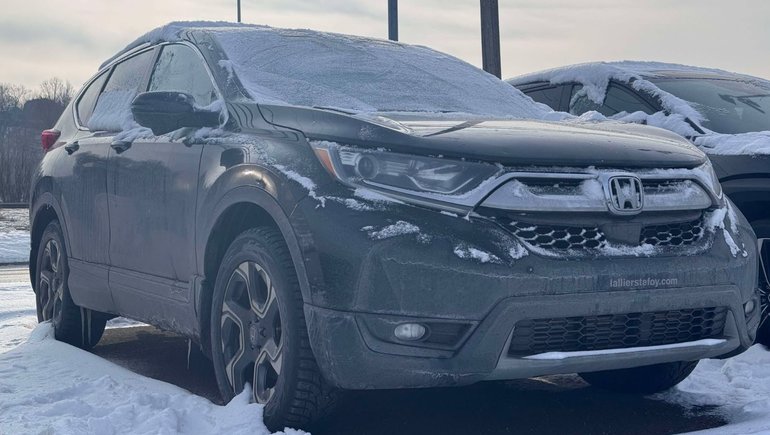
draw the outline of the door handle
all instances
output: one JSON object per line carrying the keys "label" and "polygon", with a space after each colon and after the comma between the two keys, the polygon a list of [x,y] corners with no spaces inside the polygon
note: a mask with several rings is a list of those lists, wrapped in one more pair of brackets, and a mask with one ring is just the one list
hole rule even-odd
{"label": "door handle", "polygon": [[119,154],[125,151],[131,147],[131,142],[127,141],[117,140],[111,143],[111,147]]}
{"label": "door handle", "polygon": [[75,141],[65,145],[64,148],[69,155],[73,154],[76,151],[80,149],[79,142]]}

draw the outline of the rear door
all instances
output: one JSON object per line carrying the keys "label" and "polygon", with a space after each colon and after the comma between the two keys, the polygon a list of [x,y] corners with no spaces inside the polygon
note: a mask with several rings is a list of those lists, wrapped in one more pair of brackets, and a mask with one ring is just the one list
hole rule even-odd
{"label": "rear door", "polygon": [[88,125],[97,100],[111,71],[105,70],[90,81],[74,102],[73,118],[77,131],[65,142],[63,153],[59,153],[60,159],[53,167],[61,173],[56,173],[59,199],[68,236],[68,249],[70,273],[68,281],[72,296],[78,305],[102,311],[110,311],[114,309],[108,285],[108,273],[109,227],[106,185],[107,161],[110,148],[108,143],[100,139],[100,133],[91,131]]}
{"label": "rear door", "polygon": [[[110,284],[116,303],[123,314],[150,321],[161,321],[165,318],[184,318],[183,312],[191,303],[190,282],[194,274],[195,260],[195,217],[199,166],[203,145],[186,140],[186,135],[193,132],[182,130],[158,137],[146,132],[135,138],[127,137],[115,150],[110,159],[108,187],[111,228],[110,257],[111,261]],[[160,47],[145,90],[150,91],[177,91],[193,95],[197,106],[208,106],[219,98],[202,58],[194,48],[181,44],[168,44]]]}

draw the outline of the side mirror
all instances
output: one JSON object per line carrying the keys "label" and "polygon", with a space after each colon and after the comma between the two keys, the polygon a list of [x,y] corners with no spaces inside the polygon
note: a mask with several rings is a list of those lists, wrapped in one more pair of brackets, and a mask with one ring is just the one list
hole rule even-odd
{"label": "side mirror", "polygon": [[149,128],[156,135],[161,135],[185,127],[199,128],[204,127],[217,127],[220,122],[220,112],[203,110],[195,107],[193,95],[177,92],[158,91],[141,93],[132,102],[131,109],[134,119],[139,125]]}

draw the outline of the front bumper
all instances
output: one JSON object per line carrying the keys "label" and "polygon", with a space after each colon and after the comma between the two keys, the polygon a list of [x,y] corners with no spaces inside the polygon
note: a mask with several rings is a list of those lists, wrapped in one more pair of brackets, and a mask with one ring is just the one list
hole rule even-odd
{"label": "front bumper", "polygon": [[[590,294],[511,298],[501,301],[482,321],[475,324],[472,332],[456,351],[429,349],[396,344],[382,340],[370,326],[384,319],[382,315],[336,311],[306,305],[305,312],[318,362],[327,379],[339,387],[352,389],[399,388],[464,385],[486,380],[513,379],[553,374],[608,370],[670,362],[732,356],[748,348],[753,342],[752,329],[756,331],[758,316],[747,321],[737,289],[728,287],[707,287]],[[515,324],[524,318],[559,317],[659,311],[669,310],[673,307],[702,308],[715,306],[728,307],[728,312],[723,335],[717,338],[683,345],[625,349],[620,352],[597,352],[593,355],[565,354],[561,357],[545,359],[519,358],[508,356],[507,351]],[[399,317],[398,321],[429,322],[436,319]],[[393,317],[385,316],[384,321],[395,324]]]}
{"label": "front bumper", "polygon": [[[749,317],[744,314],[744,303],[756,298],[757,256],[752,232],[744,223],[733,237],[746,254],[734,255],[722,236],[716,236],[708,249],[693,256],[615,257],[557,259],[531,254],[518,258],[511,257],[509,247],[518,243],[513,236],[484,219],[469,221],[414,207],[393,204],[384,211],[352,211],[334,202],[322,208],[308,199],[292,217],[305,232],[298,237],[306,243],[303,247],[311,292],[304,307],[313,351],[324,376],[336,386],[351,389],[395,388],[464,385],[484,380],[521,378],[550,374],[606,370],[677,361],[730,356],[746,350],[752,343],[759,320],[757,309]],[[509,356],[508,349],[514,327],[521,320],[692,309],[724,306],[727,311],[723,334],[713,340],[671,347],[626,349],[617,353],[567,354],[556,360]],[[432,323],[456,334],[454,339],[436,343],[403,343],[394,338],[392,328],[402,322]],[[373,239],[368,227],[381,228],[400,220],[419,226],[419,230],[391,238]],[[474,258],[460,258],[453,252],[458,245],[474,246],[500,260],[484,263]],[[653,289],[646,285],[657,280],[663,284]],[[630,285],[614,285],[623,277]]]}

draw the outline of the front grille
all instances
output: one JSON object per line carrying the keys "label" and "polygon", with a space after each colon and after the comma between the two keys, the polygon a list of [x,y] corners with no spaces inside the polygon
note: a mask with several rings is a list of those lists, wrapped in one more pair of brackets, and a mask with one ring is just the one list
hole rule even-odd
{"label": "front grille", "polygon": [[640,244],[648,244],[656,246],[680,246],[691,245],[698,242],[704,234],[704,230],[703,221],[700,219],[695,221],[683,223],[651,226],[647,226],[641,231]]}
{"label": "front grille", "polygon": [[595,227],[576,227],[545,225],[532,225],[519,223],[515,223],[513,226],[513,233],[523,241],[533,246],[544,249],[565,250],[588,249],[593,249],[602,247],[606,245],[606,238],[599,228]]}
{"label": "front grille", "polygon": [[[577,226],[541,225],[521,222],[511,222],[511,230],[520,240],[529,245],[539,249],[558,251],[567,251],[599,249],[605,247],[610,243],[601,228],[593,226]],[[645,244],[663,247],[677,247],[694,245],[699,242],[705,234],[703,219],[698,219],[690,222],[656,225],[643,227],[640,233],[638,247]],[[615,241],[614,245],[624,245]]]}
{"label": "front grille", "polygon": [[529,319],[516,322],[508,352],[508,356],[519,357],[554,351],[564,352],[585,351],[662,345],[693,341],[709,338],[717,338],[723,335],[727,311],[727,307],[711,307],[713,308],[686,309],[656,312],[619,314],[560,318]]}

